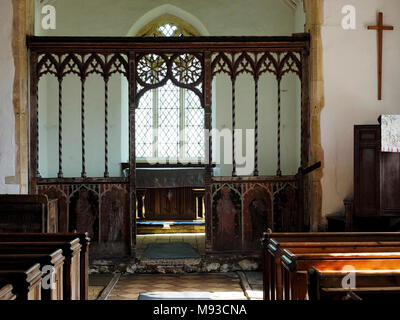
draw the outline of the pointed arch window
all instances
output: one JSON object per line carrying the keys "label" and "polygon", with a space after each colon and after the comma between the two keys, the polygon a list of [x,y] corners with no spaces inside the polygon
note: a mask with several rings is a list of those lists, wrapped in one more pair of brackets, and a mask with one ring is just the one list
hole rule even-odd
{"label": "pointed arch window", "polygon": [[[193,163],[200,163],[204,161],[204,112],[199,98],[193,91],[176,86],[169,80],[164,86],[148,91],[141,97],[136,113],[136,157],[138,162],[145,162],[149,159],[163,161]],[[200,34],[192,27],[175,16],[167,15],[150,23],[139,31],[138,36],[166,37],[187,36],[196,36]]]}

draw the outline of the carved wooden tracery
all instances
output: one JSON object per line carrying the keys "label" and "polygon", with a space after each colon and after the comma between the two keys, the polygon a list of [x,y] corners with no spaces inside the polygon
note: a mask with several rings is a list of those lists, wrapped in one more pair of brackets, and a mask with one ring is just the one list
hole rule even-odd
{"label": "carved wooden tracery", "polygon": [[[236,80],[240,74],[250,74],[254,80],[255,112],[254,116],[255,134],[255,167],[253,177],[236,177],[236,163],[233,163],[232,177],[228,177],[228,183],[241,184],[263,182],[275,187],[284,182],[284,189],[289,185],[288,180],[295,184],[297,201],[302,212],[308,208],[304,195],[307,189],[307,181],[301,176],[281,176],[280,140],[281,126],[281,80],[287,73],[293,73],[300,78],[302,95],[301,110],[301,166],[308,166],[310,133],[309,78],[309,35],[291,37],[232,37],[132,38],[52,38],[34,37],[28,38],[30,56],[30,193],[45,193],[49,190],[64,190],[66,185],[100,185],[108,188],[124,186],[129,190],[130,210],[125,213],[131,231],[127,239],[129,252],[135,254],[136,167],[135,154],[135,110],[138,106],[140,99],[146,91],[163,86],[170,80],[175,86],[193,91],[199,98],[204,110],[205,129],[211,129],[211,87],[212,79],[219,74],[225,74],[230,78],[232,85],[232,130],[236,125]],[[129,86],[129,134],[130,176],[126,178],[109,178],[108,158],[109,80],[113,74],[119,74],[127,79]],[[41,178],[38,168],[39,142],[38,117],[38,81],[45,75],[54,76],[58,81],[58,109],[59,113],[58,134],[58,156],[59,166],[58,178]],[[97,74],[104,79],[105,98],[104,128],[105,154],[104,177],[91,178],[86,176],[85,96],[85,82],[90,74]],[[63,178],[63,157],[62,124],[63,102],[62,83],[66,76],[71,74],[77,76],[81,83],[81,109],[81,136],[82,162],[81,177]],[[272,177],[258,177],[259,125],[259,78],[266,73],[272,74],[276,79],[278,85],[277,118],[277,175]],[[211,136],[205,144],[205,190],[206,228],[207,232],[206,251],[213,252],[212,231],[212,210],[213,185],[223,183],[212,175]],[[233,134],[233,148],[235,148],[235,139]],[[104,208],[99,208],[98,212],[104,212]]]}
{"label": "carved wooden tracery", "polygon": [[136,94],[136,108],[138,105],[140,99],[146,91],[164,86],[170,79],[174,85],[182,88],[192,90],[199,98],[202,105],[204,104],[202,84],[204,80],[203,55],[194,53],[174,54],[159,54],[151,53],[149,54],[140,54],[136,56],[137,65],[136,66],[137,74],[137,78],[136,78],[139,88],[138,92]]}

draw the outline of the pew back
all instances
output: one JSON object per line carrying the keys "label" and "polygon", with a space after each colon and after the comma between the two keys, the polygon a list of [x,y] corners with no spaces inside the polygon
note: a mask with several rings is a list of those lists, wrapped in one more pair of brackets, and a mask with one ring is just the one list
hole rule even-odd
{"label": "pew back", "polygon": [[389,297],[394,298],[400,297],[400,270],[381,271],[381,272],[366,270],[353,272],[354,283],[345,282],[344,286],[345,277],[350,273],[346,272],[340,272],[329,270],[324,271],[313,268],[308,271],[308,292],[310,300],[339,300],[348,297],[358,297],[358,299],[364,299],[368,300],[372,298],[375,300]]}
{"label": "pew back", "polygon": [[[28,267],[34,265],[35,263],[39,263],[43,274],[42,294],[41,295],[43,300],[63,300],[63,267],[65,258],[62,254],[62,250],[57,250],[50,255],[44,254],[0,254],[0,270],[7,270],[14,268]],[[49,279],[49,275],[51,278],[53,285],[52,287],[48,287]],[[52,267],[52,273],[50,274],[50,270],[46,270],[45,266],[49,266]]]}
{"label": "pew back", "polygon": [[[282,252],[280,243],[284,244],[282,247],[289,246],[293,249],[296,246],[304,249],[298,249],[304,252],[313,252],[320,246],[324,245],[326,252],[335,251],[337,250],[329,247],[339,247],[340,244],[343,247],[354,246],[351,242],[357,243],[362,242],[366,243],[365,249],[359,249],[366,251],[373,251],[378,250],[371,247],[377,247],[377,242],[400,242],[400,232],[385,233],[381,232],[368,233],[364,232],[351,232],[343,233],[337,232],[311,233],[303,232],[301,233],[264,233],[263,238],[263,252],[262,254],[264,266],[263,278],[264,290],[264,299],[269,300],[282,299],[280,294],[282,282],[281,280],[280,259]],[[397,251],[394,247],[398,244],[394,244],[390,250],[390,244],[382,244],[390,251]],[[281,287],[279,292],[275,292],[275,286]],[[366,247],[370,246],[371,250]]]}
{"label": "pew back", "polygon": [[73,241],[78,237],[80,241],[81,246],[80,259],[80,299],[84,300],[88,300],[88,295],[89,277],[88,273],[89,267],[89,253],[90,239],[87,233],[49,233],[45,234],[35,233],[0,233],[0,242],[13,242],[52,241]]}
{"label": "pew back", "polygon": [[393,271],[400,270],[400,253],[396,252],[351,253],[297,254],[288,255],[286,251],[281,260],[283,270],[284,296],[286,300],[302,300],[306,299],[307,291],[307,273],[309,269],[316,267],[320,270],[325,270],[340,271],[345,270],[351,266],[354,270],[389,271]]}
{"label": "pew back", "polygon": [[[278,299],[282,299],[283,295],[283,271],[281,265],[281,256],[286,252],[287,257],[293,254],[308,254],[310,257],[312,253],[321,254],[336,253],[333,257],[338,257],[337,253],[346,253],[351,254],[356,253],[364,253],[385,252],[385,255],[391,252],[395,253],[400,251],[400,242],[386,242],[382,241],[378,242],[310,242],[290,242],[278,243],[273,239],[271,239],[267,247],[269,256],[268,262],[270,263],[269,270],[270,275],[267,283],[268,287],[263,289],[268,293],[271,300]],[[282,250],[281,246],[286,249]]]}
{"label": "pew back", "polygon": [[264,242],[270,239],[274,239],[280,242],[306,242],[321,241],[321,242],[328,241],[333,242],[338,241],[338,242],[361,241],[365,242],[386,241],[400,241],[400,232],[308,232],[303,232],[299,233],[264,233]]}
{"label": "pew back", "polygon": [[0,232],[58,232],[58,205],[57,199],[49,200],[46,195],[0,195]]}
{"label": "pew back", "polygon": [[9,300],[14,300],[16,299],[16,295],[13,292],[13,287],[11,284],[7,284],[2,287],[0,287],[0,301]]}
{"label": "pew back", "polygon": [[71,241],[55,242],[0,242],[0,254],[47,254],[61,248],[65,257],[65,262],[63,270],[63,274],[65,281],[63,288],[64,289],[63,296],[66,300],[80,300],[80,254],[81,246],[79,242],[79,238]]}
{"label": "pew back", "polygon": [[29,268],[20,269],[4,270],[0,270],[0,287],[4,286],[4,285],[9,283],[13,286],[15,295],[17,300],[41,300],[41,285],[42,275],[39,264],[35,264]]}

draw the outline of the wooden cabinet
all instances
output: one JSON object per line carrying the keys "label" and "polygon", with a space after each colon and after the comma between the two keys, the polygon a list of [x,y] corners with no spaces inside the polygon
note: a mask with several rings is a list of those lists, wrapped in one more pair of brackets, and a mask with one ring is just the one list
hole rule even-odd
{"label": "wooden cabinet", "polygon": [[354,157],[354,211],[356,217],[369,217],[379,215],[380,207],[380,133],[380,126],[367,125],[365,126],[355,126]]}
{"label": "wooden cabinet", "polygon": [[[380,125],[356,125],[354,131],[354,206],[353,210],[347,209],[348,215],[353,213],[353,218],[347,220],[352,220],[353,226],[348,229],[357,230],[361,225],[361,228],[378,229],[391,225],[390,219],[396,217],[400,218],[400,153],[391,153],[381,152],[381,129]],[[347,202],[347,208],[352,205]]]}

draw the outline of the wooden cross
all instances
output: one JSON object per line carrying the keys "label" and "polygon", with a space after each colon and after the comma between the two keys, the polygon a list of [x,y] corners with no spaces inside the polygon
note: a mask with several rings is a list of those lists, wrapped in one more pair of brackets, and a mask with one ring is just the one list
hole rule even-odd
{"label": "wooden cross", "polygon": [[378,33],[378,100],[382,100],[382,63],[383,43],[383,31],[388,30],[394,30],[394,26],[384,26],[383,23],[383,13],[379,12],[378,22],[378,26],[368,26],[368,30],[376,30]]}

